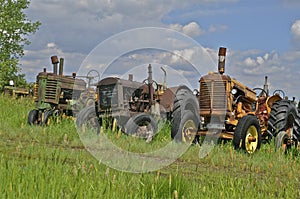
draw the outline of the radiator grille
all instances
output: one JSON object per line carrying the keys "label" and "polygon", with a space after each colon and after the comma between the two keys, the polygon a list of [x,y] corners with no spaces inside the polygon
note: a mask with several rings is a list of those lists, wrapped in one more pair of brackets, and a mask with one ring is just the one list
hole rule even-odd
{"label": "radiator grille", "polygon": [[204,110],[206,109],[208,109],[213,110],[211,109],[217,110],[222,109],[222,110],[226,108],[226,82],[224,81],[204,81],[200,83],[200,109]]}
{"label": "radiator grille", "polygon": [[56,95],[58,84],[59,83],[55,80],[52,80],[48,79],[47,81],[46,90],[45,99],[50,100],[56,100]]}

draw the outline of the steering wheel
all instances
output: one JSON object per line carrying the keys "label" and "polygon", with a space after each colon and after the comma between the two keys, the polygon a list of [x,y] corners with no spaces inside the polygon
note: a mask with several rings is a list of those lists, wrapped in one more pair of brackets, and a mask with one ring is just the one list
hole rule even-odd
{"label": "steering wheel", "polygon": [[261,88],[254,88],[252,89],[256,91],[257,90],[262,92],[258,95],[257,94],[257,98],[258,96],[262,96],[267,97],[267,94],[265,90]]}
{"label": "steering wheel", "polygon": [[[151,80],[153,81],[152,85],[156,91],[158,88],[158,84],[155,80]],[[149,83],[148,84],[148,79],[144,79],[146,80],[143,80],[143,83],[148,85]],[[154,85],[155,83],[155,87]]]}
{"label": "steering wheel", "polygon": [[88,87],[93,86],[95,86],[100,80],[100,75],[98,71],[93,69],[88,72],[86,78],[87,76],[88,82]]}
{"label": "steering wheel", "polygon": [[285,98],[285,94],[283,90],[278,89],[274,91],[273,94],[273,95],[277,94],[281,97],[282,97],[283,100]]}

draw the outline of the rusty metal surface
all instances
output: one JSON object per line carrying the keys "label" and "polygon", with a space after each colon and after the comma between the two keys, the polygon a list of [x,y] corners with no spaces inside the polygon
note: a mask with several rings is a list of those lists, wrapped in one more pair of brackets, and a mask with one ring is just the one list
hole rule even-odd
{"label": "rusty metal surface", "polygon": [[165,90],[163,95],[159,98],[160,100],[160,105],[162,106],[161,109],[163,108],[167,112],[171,112],[173,108],[176,91],[178,90],[178,87],[175,88],[169,88]]}

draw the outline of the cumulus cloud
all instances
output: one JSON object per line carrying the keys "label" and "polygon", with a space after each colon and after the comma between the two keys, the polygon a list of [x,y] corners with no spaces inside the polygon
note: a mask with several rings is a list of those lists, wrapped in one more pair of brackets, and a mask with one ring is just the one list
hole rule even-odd
{"label": "cumulus cloud", "polygon": [[266,53],[263,55],[258,55],[254,57],[247,57],[243,59],[244,60],[239,62],[236,64],[242,67],[243,67],[242,72],[247,75],[257,75],[270,74],[282,71],[284,70],[284,67],[283,67],[280,59],[278,54],[274,51],[270,52],[272,53]]}
{"label": "cumulus cloud", "polygon": [[204,34],[205,31],[203,30],[197,22],[191,22],[185,25],[177,24],[172,24],[168,26],[168,28],[181,32],[191,37],[194,37]]}
{"label": "cumulus cloud", "polygon": [[300,37],[300,20],[296,20],[292,25],[291,28],[291,32],[294,37]]}
{"label": "cumulus cloud", "polygon": [[292,37],[291,39],[292,47],[297,50],[299,50],[300,48],[300,19],[297,20],[292,24],[290,29]]}

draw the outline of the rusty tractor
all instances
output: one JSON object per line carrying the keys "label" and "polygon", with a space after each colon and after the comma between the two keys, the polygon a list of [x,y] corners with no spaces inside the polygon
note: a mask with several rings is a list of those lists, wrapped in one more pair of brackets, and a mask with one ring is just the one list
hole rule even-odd
{"label": "rusty tractor", "polygon": [[[273,95],[269,95],[269,91],[266,77],[264,87],[252,89],[244,85],[233,78],[224,74],[225,70],[225,64],[226,48],[221,47],[219,50],[219,55],[218,72],[212,72],[200,78],[200,90],[191,95],[190,93],[177,93],[172,114],[172,130],[171,134],[172,138],[185,142],[199,141],[200,136],[213,136],[225,140],[232,140],[235,149],[240,149],[245,151],[250,154],[259,149],[262,143],[269,142],[274,136],[278,147],[282,146],[296,146],[298,142],[299,132],[299,121],[297,118],[298,113],[295,104],[292,100],[288,100],[283,91],[279,90],[274,91]],[[198,104],[195,110],[195,104]]]}
{"label": "rusty tractor", "polygon": [[[148,70],[148,78],[141,82],[133,81],[133,74],[129,75],[129,79],[122,79],[115,77],[108,77],[101,80],[97,85],[97,94],[98,98],[94,106],[87,107],[80,111],[76,120],[77,127],[85,127],[90,126],[94,128],[101,129],[104,125],[105,121],[113,130],[116,127],[121,127],[118,129],[125,133],[133,136],[147,139],[149,143],[158,130],[158,123],[162,120],[164,121],[171,118],[172,111],[176,93],[188,92],[192,94],[192,91],[185,86],[182,86],[167,88],[166,83],[166,71],[162,66],[161,68],[164,74],[164,83],[161,84],[152,79],[152,67],[149,63]],[[194,109],[198,108],[195,103]]]}
{"label": "rusty tractor", "polygon": [[[53,72],[47,72],[45,67],[42,73],[41,71],[37,76],[36,81],[34,88],[34,100],[36,104],[35,109],[31,110],[28,115],[28,124],[32,125],[37,124],[41,125],[45,125],[49,123],[49,118],[53,116],[55,117],[64,115],[68,116],[72,116],[75,114],[77,114],[79,109],[86,106],[94,103],[94,93],[86,83],[83,79],[76,78],[76,73],[73,73],[72,76],[63,76],[64,63],[64,59],[61,57],[59,61],[57,56],[52,56],[51,61],[53,65]],[[93,77],[88,77],[89,80]],[[59,65],[59,71],[57,70]]]}

